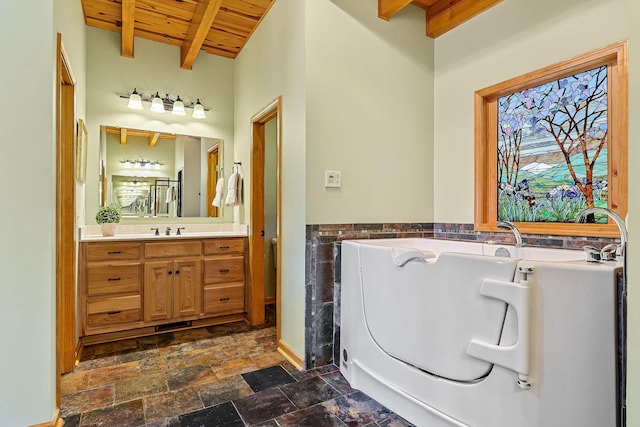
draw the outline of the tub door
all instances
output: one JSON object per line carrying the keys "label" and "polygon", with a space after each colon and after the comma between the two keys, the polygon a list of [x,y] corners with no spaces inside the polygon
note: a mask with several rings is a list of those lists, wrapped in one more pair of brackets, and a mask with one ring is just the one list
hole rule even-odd
{"label": "tub door", "polygon": [[474,339],[499,345],[508,304],[480,295],[480,288],[484,279],[512,281],[518,260],[506,258],[446,252],[440,254],[436,259],[405,263],[401,268],[394,263],[394,253],[391,248],[362,245],[360,249],[361,281],[364,313],[369,333],[378,346],[389,355],[406,363],[434,375],[455,381],[468,382],[476,381],[486,376],[492,367],[491,363],[469,356],[466,352],[469,342]]}

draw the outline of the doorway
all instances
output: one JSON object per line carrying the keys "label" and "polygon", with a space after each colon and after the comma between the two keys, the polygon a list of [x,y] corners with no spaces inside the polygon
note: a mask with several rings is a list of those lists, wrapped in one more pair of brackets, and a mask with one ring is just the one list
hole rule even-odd
{"label": "doorway", "polygon": [[56,85],[56,282],[56,406],[60,407],[60,374],[73,370],[78,352],[77,345],[76,322],[76,243],[75,239],[76,185],[76,156],[75,79],[66,53],[63,46],[61,34],[57,34]]}
{"label": "doorway", "polygon": [[[274,295],[270,295],[268,302],[276,302],[276,338],[279,348],[280,344],[281,303],[280,299],[281,293],[282,240],[281,231],[281,181],[282,167],[281,163],[282,139],[282,114],[281,97],[279,97],[252,118],[251,157],[250,225],[249,234],[249,242],[250,274],[251,282],[249,320],[254,326],[265,322],[265,253],[273,258],[271,251],[265,251],[266,244],[276,249],[274,264],[275,272],[275,284]],[[269,190],[269,199],[276,202],[274,207],[270,205],[269,209],[265,209],[266,197],[265,184]],[[275,175],[275,188],[271,189],[273,183],[265,183],[266,170],[270,170],[269,176]],[[269,230],[265,221],[265,214],[266,210],[269,218],[275,216],[271,227],[276,230]],[[276,147],[269,146],[270,134],[276,139],[272,142]],[[267,164],[267,157],[268,150],[270,157],[276,157]],[[275,245],[271,246],[272,237],[275,236]],[[275,167],[275,171],[270,171]]]}

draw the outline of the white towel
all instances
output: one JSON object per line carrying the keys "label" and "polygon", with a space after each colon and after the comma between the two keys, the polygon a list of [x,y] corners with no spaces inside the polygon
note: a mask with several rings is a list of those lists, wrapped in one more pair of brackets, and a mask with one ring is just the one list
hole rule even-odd
{"label": "white towel", "polygon": [[215,194],[214,198],[211,205],[219,208],[222,207],[223,192],[224,178],[220,178],[217,180]]}
{"label": "white towel", "polygon": [[238,206],[241,202],[241,193],[242,179],[239,173],[234,173],[229,177],[228,184],[227,195],[225,203],[226,206]]}

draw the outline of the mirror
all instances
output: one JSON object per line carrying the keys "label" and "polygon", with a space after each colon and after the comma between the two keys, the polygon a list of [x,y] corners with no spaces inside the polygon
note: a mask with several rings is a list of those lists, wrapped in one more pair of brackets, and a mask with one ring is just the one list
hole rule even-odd
{"label": "mirror", "polygon": [[224,170],[230,171],[231,167],[225,168],[223,143],[221,139],[200,137],[110,126],[101,126],[99,199],[102,206],[115,204],[121,207],[123,218],[193,218],[202,217],[217,218],[222,217],[222,209],[212,205],[218,178],[224,177]]}

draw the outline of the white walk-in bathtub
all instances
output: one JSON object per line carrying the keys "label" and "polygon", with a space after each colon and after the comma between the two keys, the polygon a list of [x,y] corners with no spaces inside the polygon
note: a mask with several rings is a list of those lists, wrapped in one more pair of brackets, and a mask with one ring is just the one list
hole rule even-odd
{"label": "white walk-in bathtub", "polygon": [[[468,426],[477,427],[615,427],[616,420],[616,279],[623,266],[620,262],[587,263],[582,251],[507,246],[426,239],[380,239],[342,242],[341,338],[340,369],[353,388],[361,390],[418,426],[435,427]],[[505,253],[506,248],[511,257],[497,256]]]}

